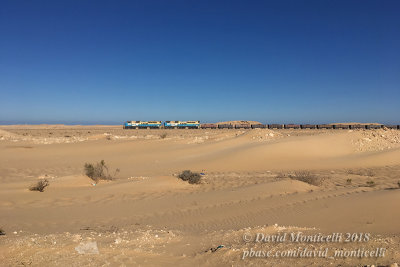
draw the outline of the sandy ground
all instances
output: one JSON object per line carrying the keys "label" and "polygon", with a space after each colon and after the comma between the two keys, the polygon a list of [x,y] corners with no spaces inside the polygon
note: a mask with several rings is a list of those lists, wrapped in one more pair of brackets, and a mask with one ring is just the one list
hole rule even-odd
{"label": "sandy ground", "polygon": [[[0,126],[0,227],[6,234],[0,236],[0,266],[196,266],[363,266],[367,265],[390,266],[400,262],[400,130],[271,130],[265,129],[243,130],[125,130],[115,126],[97,126],[27,125],[23,126]],[[114,181],[102,181],[96,185],[84,174],[83,165],[104,160],[112,170],[120,169]],[[283,241],[256,242],[256,236],[285,236],[295,233],[309,236],[342,233],[342,238],[335,242],[294,242],[288,238]],[[329,251],[325,257],[267,257],[261,253],[268,251],[277,252],[296,250],[301,251]],[[383,256],[364,257],[336,256],[334,251],[350,251],[358,249],[372,251],[379,249],[385,252]],[[203,173],[201,184],[192,185],[177,178],[177,174],[186,169]],[[51,182],[44,192],[28,191],[31,185],[44,178]],[[314,185],[297,179],[302,174],[320,181]],[[349,234],[350,242],[345,241]]]}

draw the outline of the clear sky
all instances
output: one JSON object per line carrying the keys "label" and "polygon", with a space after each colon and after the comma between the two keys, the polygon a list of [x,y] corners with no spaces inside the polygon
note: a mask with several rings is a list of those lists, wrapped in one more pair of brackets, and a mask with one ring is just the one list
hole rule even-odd
{"label": "clear sky", "polygon": [[121,124],[127,120],[199,120],[209,122],[225,120],[256,120],[266,123],[280,122],[284,123],[367,122],[400,123],[400,0],[355,1],[302,0],[288,1],[236,1],[144,0],[140,1],[36,0],[2,0],[0,6],[0,123],[94,123]]}

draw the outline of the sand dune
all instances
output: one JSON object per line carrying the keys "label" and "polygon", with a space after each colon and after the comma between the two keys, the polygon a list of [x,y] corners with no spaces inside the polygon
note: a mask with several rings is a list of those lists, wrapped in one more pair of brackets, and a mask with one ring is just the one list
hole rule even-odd
{"label": "sand dune", "polygon": [[[107,262],[111,265],[210,265],[214,266],[249,265],[288,265],[319,266],[333,263],[337,265],[388,264],[399,262],[399,237],[398,222],[400,218],[400,192],[398,184],[400,171],[400,150],[398,140],[400,132],[388,131],[274,130],[263,129],[251,130],[139,130],[126,131],[116,128],[44,127],[37,128],[11,127],[1,129],[0,152],[0,226],[7,234],[0,237],[0,260],[6,266],[29,264],[40,266],[53,265],[101,265]],[[284,231],[323,232],[368,232],[373,236],[367,247],[386,246],[389,252],[385,258],[361,259],[305,259],[298,261],[291,259],[257,260],[241,261],[241,253],[249,246],[241,240],[241,234],[248,232],[262,231],[276,233]],[[112,169],[120,168],[116,181],[95,183],[84,174],[83,165],[87,162],[97,162],[103,158]],[[205,173],[200,185],[192,185],[178,179],[175,174],[186,169]],[[74,247],[89,241],[97,241],[100,255],[78,255]],[[307,170],[309,174],[322,180],[321,184],[313,185],[294,179],[300,170]],[[43,193],[29,191],[28,187],[39,179],[49,179],[50,185]],[[219,245],[225,245],[216,252],[204,252]],[[284,248],[292,248],[292,244],[279,244]],[[346,244],[348,248],[358,244]]]}

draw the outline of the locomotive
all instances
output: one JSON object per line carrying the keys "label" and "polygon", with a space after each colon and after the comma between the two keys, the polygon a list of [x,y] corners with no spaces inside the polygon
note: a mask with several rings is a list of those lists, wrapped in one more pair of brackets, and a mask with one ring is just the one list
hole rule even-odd
{"label": "locomotive", "polygon": [[164,128],[169,129],[167,128],[172,128],[189,129],[199,129],[200,127],[200,121],[165,121],[164,124]]}
{"label": "locomotive", "polygon": [[162,122],[160,121],[127,121],[126,123],[125,121],[123,128],[126,129],[154,129],[161,128],[162,124]]}

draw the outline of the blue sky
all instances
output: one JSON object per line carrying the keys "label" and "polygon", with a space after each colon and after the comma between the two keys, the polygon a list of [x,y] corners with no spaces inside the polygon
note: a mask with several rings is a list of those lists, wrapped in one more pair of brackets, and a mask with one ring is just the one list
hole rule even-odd
{"label": "blue sky", "polygon": [[210,122],[225,120],[257,120],[265,123],[280,122],[284,123],[365,122],[400,123],[400,1],[330,1],[326,0],[266,1],[99,1],[29,1],[1,1],[0,15],[0,123],[44,123],[89,124],[96,123],[119,124],[127,120],[198,120]]}

